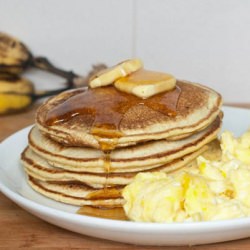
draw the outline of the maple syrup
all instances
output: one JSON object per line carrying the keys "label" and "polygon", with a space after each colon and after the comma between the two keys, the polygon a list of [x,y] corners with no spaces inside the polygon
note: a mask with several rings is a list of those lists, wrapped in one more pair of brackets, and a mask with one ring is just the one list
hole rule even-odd
{"label": "maple syrup", "polygon": [[93,200],[98,199],[116,198],[120,198],[121,197],[121,193],[122,189],[121,188],[111,187],[107,187],[105,190],[105,188],[97,190],[88,194],[86,198],[89,199]]}
{"label": "maple syrup", "polygon": [[104,187],[104,190],[105,192],[108,186],[109,175],[111,170],[111,166],[110,153],[112,152],[108,151],[104,151],[104,168],[106,175]]}
{"label": "maple syrup", "polygon": [[95,217],[110,219],[117,220],[128,220],[128,219],[122,207],[102,207],[86,206],[82,206],[77,212],[77,214],[85,215]]}
{"label": "maple syrup", "polygon": [[92,123],[89,133],[95,136],[99,143],[102,150],[110,150],[115,149],[118,138],[124,136],[120,128],[120,124],[125,114],[132,108],[138,105],[144,105],[153,110],[161,113],[167,116],[175,117],[178,102],[181,91],[180,87],[176,86],[175,89],[154,96],[147,99],[142,99],[133,95],[116,90],[113,86],[108,86],[92,89],[84,90],[71,97],[62,103],[57,105],[48,112],[46,119],[46,124],[49,126],[62,123],[67,122],[77,116],[80,116],[87,119],[91,119]]}

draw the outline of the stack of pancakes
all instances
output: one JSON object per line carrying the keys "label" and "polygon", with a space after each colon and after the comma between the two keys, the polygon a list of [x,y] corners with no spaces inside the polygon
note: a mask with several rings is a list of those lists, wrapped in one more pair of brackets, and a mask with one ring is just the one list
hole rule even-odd
{"label": "stack of pancakes", "polygon": [[28,182],[33,189],[42,194],[55,200],[75,205],[112,206],[122,206],[123,200],[121,194],[123,187],[132,181],[137,172],[152,172],[156,171],[171,172],[176,171],[186,166],[206,150],[213,147],[213,142],[216,138],[221,125],[220,109],[222,101],[220,95],[214,91],[206,87],[186,81],[177,81],[175,89],[151,97],[145,100],[117,90],[114,86],[109,86],[92,89],[83,88],[64,92],[48,100],[37,110],[36,124],[29,133],[29,144],[22,154],[22,162],[28,177]]}

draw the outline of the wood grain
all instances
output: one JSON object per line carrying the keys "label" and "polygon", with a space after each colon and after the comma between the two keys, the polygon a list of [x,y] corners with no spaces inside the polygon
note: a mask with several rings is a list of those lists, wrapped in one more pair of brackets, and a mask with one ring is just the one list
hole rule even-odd
{"label": "wood grain", "polygon": [[[166,249],[176,250],[181,249],[200,250],[198,249],[211,250],[243,250],[250,249],[250,238],[246,239],[223,243],[200,246],[180,247],[156,247],[131,245],[104,240],[99,239],[77,234],[60,228],[43,221],[35,217],[16,205],[2,194],[0,192],[0,249],[6,250],[19,249],[91,249],[95,250],[102,249],[110,250],[135,249],[141,250]],[[34,123],[35,109],[36,111],[37,105],[24,113],[4,117],[0,117],[0,141],[1,141],[16,131]],[[250,103],[248,104],[238,104],[230,105],[247,108],[250,108]]]}

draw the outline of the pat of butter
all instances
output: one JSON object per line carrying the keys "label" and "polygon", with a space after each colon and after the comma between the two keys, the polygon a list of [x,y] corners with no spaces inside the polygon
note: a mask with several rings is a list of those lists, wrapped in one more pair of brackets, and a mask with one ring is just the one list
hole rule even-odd
{"label": "pat of butter", "polygon": [[137,59],[131,59],[122,62],[110,68],[101,71],[96,75],[91,78],[89,84],[91,88],[93,88],[105,86],[112,84],[116,80],[122,77],[124,77],[142,68],[143,64],[141,60]]}
{"label": "pat of butter", "polygon": [[167,91],[172,90],[174,87],[175,89],[176,81],[175,77],[169,74],[145,70],[141,69],[125,77],[119,79],[115,81],[114,86],[119,90],[139,97],[145,99],[157,94]]}

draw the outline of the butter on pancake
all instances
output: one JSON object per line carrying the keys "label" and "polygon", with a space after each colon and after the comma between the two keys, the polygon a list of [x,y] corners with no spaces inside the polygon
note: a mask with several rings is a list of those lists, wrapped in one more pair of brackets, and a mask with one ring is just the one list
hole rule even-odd
{"label": "butter on pancake", "polygon": [[119,79],[115,81],[114,85],[118,90],[137,96],[137,97],[145,99],[160,93],[174,89],[176,85],[176,78],[173,76],[169,74],[165,73],[157,72],[141,69],[125,77]]}

